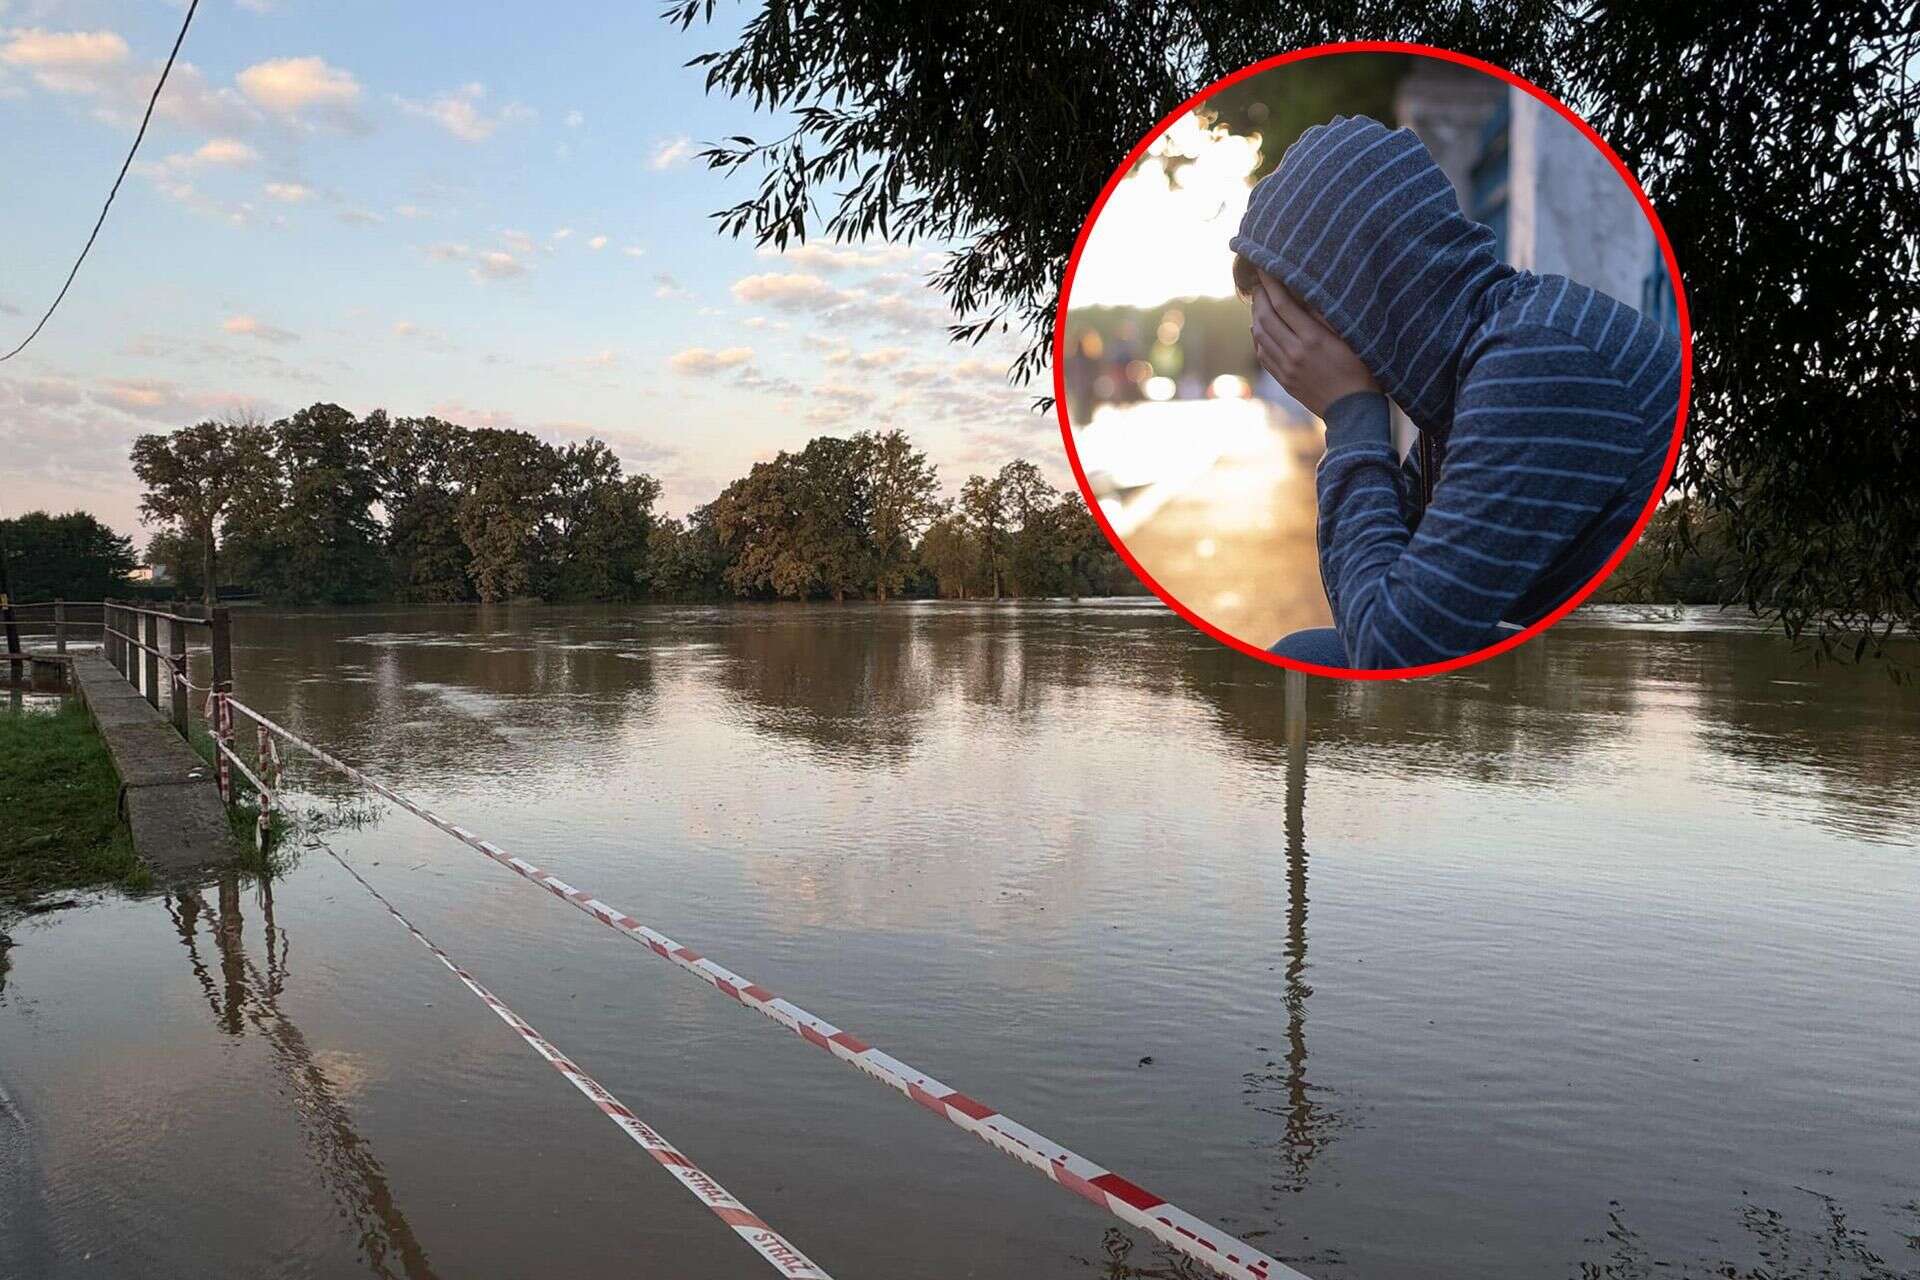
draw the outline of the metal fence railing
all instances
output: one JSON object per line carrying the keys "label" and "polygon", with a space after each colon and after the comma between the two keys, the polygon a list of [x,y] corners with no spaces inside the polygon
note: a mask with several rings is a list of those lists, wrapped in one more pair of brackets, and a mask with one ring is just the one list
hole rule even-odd
{"label": "metal fence railing", "polygon": [[[32,662],[70,662],[69,639],[99,640],[101,656],[187,739],[191,740],[192,694],[206,694],[202,712],[215,743],[215,763],[222,798],[233,802],[232,714],[228,702],[233,686],[230,615],[225,607],[180,603],[160,605],[110,600],[77,602],[59,601],[22,605],[0,605],[13,684],[19,685],[19,667]],[[195,683],[189,669],[189,638],[203,640],[211,668],[207,683]],[[24,637],[53,638],[53,649],[27,649],[20,643]]]}
{"label": "metal fence railing", "polygon": [[[25,604],[9,603],[0,598],[0,629],[4,630],[4,654],[0,656],[7,678],[7,688],[41,688],[42,676],[70,682],[70,674],[67,670],[69,640],[94,641],[100,638],[105,606],[104,601],[80,602],[59,601]],[[47,649],[43,643],[51,636],[53,647]],[[30,679],[23,683],[23,671],[30,671]]]}

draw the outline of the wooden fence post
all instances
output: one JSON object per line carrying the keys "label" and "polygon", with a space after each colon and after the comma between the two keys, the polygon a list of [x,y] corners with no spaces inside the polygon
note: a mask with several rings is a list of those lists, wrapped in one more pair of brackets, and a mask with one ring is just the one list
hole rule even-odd
{"label": "wooden fence post", "polygon": [[[218,743],[232,747],[231,712],[227,704],[232,688],[231,632],[229,612],[225,607],[216,605],[209,612],[211,636],[212,682],[215,716],[213,728]],[[225,754],[216,747],[215,758],[219,788],[224,803],[231,805],[235,799],[229,762]]]}
{"label": "wooden fence post", "polygon": [[53,605],[56,652],[63,654],[67,652],[66,622],[65,601],[57,598]]}
{"label": "wooden fence post", "polygon": [[141,652],[145,660],[143,667],[146,700],[157,710],[160,704],[158,680],[159,672],[158,649],[159,645],[157,616],[150,612],[143,615],[145,624],[142,630],[142,638],[146,648]]}
{"label": "wooden fence post", "polygon": [[10,682],[17,685],[22,680],[22,662],[19,657],[21,650],[13,606],[4,591],[0,591],[0,617],[4,617],[4,625],[7,651],[10,657]]}
{"label": "wooden fence post", "polygon": [[169,684],[171,688],[171,717],[174,726],[184,739],[189,736],[189,691],[184,682],[186,671],[186,625],[176,619],[168,619],[168,651],[171,661]]}

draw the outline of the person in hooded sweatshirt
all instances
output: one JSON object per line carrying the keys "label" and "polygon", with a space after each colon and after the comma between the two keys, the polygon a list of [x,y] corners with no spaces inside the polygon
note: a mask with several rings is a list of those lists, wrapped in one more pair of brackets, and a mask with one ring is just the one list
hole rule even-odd
{"label": "person in hooded sweatshirt", "polygon": [[[1462,216],[1452,185],[1415,134],[1358,116],[1308,129],[1254,191],[1232,247],[1239,290],[1252,302],[1254,339],[1259,362],[1326,424],[1326,451],[1317,472],[1319,559],[1336,627],[1295,632],[1271,651],[1301,661],[1345,669],[1405,668],[1471,653],[1546,616],[1595,575],[1631,532],[1664,468],[1677,414],[1682,362],[1678,340],[1657,320],[1566,277],[1518,271],[1495,258],[1493,231]],[[1389,399],[1403,410],[1424,438],[1403,464],[1392,445]],[[1423,452],[1434,464],[1430,490],[1419,464]]]}

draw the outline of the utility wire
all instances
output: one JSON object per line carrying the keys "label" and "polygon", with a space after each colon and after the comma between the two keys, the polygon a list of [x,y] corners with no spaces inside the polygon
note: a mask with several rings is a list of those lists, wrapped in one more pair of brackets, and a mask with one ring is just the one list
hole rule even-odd
{"label": "utility wire", "polygon": [[143,139],[158,99],[173,66],[197,7],[198,0],[191,0],[180,30],[148,104],[138,132],[88,239],[60,291],[38,323],[20,344],[0,357],[0,362],[11,359],[27,346],[41,331],[65,297],[94,243]]}

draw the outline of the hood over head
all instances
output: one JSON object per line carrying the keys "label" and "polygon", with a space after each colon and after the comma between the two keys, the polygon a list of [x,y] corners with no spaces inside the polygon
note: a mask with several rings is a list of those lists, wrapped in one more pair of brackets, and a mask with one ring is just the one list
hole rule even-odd
{"label": "hood over head", "polygon": [[1492,288],[1516,273],[1496,257],[1492,230],[1463,216],[1452,184],[1411,129],[1390,130],[1368,117],[1340,117],[1308,129],[1286,152],[1278,169],[1257,184],[1230,248],[1284,283],[1352,347],[1390,396],[1422,431],[1444,434],[1451,421],[1459,364],[1468,336],[1496,304]]}

